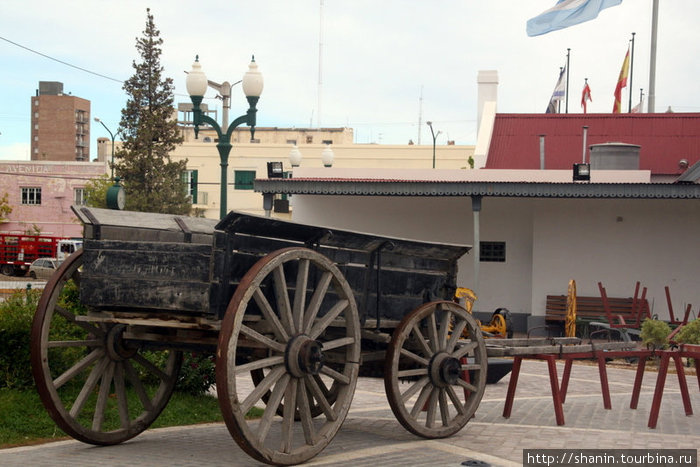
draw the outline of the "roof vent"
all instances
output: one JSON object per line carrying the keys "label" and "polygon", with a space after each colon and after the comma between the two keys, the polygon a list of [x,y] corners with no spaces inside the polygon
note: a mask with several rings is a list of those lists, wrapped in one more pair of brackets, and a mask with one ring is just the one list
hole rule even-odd
{"label": "roof vent", "polygon": [[637,145],[618,142],[610,142],[608,143],[596,144],[590,146],[590,154],[591,170],[640,170],[639,157],[641,146]]}

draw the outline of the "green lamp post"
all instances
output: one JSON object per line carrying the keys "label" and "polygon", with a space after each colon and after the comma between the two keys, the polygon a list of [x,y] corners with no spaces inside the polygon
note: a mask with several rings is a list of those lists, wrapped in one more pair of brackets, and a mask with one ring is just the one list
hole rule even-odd
{"label": "green lamp post", "polygon": [[[106,193],[106,201],[108,208],[113,209],[123,210],[125,205],[126,196],[124,188],[120,184],[120,177],[114,177],[114,160],[115,136],[100,118],[94,116],[94,121],[100,123],[110,135],[111,139],[111,178],[114,182],[112,186],[109,187]],[[120,130],[116,132],[119,134]]]}
{"label": "green lamp post", "polygon": [[431,121],[426,122],[430,129],[433,141],[433,147],[432,145],[433,150],[432,153],[433,157],[432,164],[432,168],[435,169],[436,165],[436,140],[438,136],[443,132],[439,131],[436,134],[434,131],[433,126]]}
{"label": "green lamp post", "polygon": [[222,129],[214,119],[202,113],[200,106],[209,84],[205,74],[203,73],[197,56],[186,79],[186,87],[193,104],[193,120],[196,139],[198,136],[199,126],[206,123],[214,128],[218,136],[217,148],[220,156],[221,174],[220,218],[224,218],[227,213],[227,191],[228,185],[227,181],[228,159],[232,147],[231,138],[233,131],[242,124],[247,124],[251,129],[251,140],[254,136],[256,121],[256,106],[263,89],[263,78],[253,57],[249,65],[249,69],[245,74],[242,81],[243,91],[249,104],[249,108],[245,114],[237,118],[226,128]]}

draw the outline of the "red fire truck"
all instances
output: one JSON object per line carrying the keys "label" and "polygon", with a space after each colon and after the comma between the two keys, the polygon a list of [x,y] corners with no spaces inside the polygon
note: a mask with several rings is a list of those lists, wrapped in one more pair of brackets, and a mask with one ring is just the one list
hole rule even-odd
{"label": "red fire truck", "polygon": [[12,234],[0,233],[0,272],[5,275],[25,275],[33,261],[39,258],[48,257],[56,258],[61,261],[74,252],[82,247],[82,240],[59,237],[36,235]]}

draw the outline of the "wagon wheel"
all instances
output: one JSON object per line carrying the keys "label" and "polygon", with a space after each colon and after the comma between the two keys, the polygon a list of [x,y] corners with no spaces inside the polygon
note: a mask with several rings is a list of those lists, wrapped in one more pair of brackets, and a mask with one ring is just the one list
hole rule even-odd
{"label": "wagon wheel", "polygon": [[[426,438],[443,438],[458,432],[469,420],[476,410],[485,390],[487,362],[486,349],[478,322],[462,307],[452,302],[442,301],[426,303],[420,306],[404,317],[394,332],[387,351],[384,381],[388,399],[394,415],[408,431]],[[465,338],[462,330],[468,330],[469,337]],[[451,321],[454,332],[449,331]],[[404,381],[407,385],[401,386]]]}
{"label": "wagon wheel", "polygon": [[497,308],[492,315],[491,325],[494,325],[496,320],[498,322],[499,332],[502,336],[508,338],[512,338],[514,333],[512,319],[512,315],[510,311],[506,308]]}
{"label": "wagon wheel", "polygon": [[31,341],[31,353],[32,371],[41,400],[55,423],[67,434],[83,442],[99,445],[112,445],[128,440],[146,429],[156,419],[167,403],[173,391],[182,359],[182,353],[162,350],[146,351],[123,338],[127,327],[119,324],[101,324],[84,321],[87,311],[79,302],[79,287],[83,258],[80,250],[67,259],[48,282],[40,299],[32,326]]}
{"label": "wagon wheel", "polygon": [[576,288],[575,280],[571,279],[569,282],[567,294],[566,307],[565,333],[566,337],[576,337],[576,317],[577,311]]}
{"label": "wagon wheel", "polygon": [[[334,437],[348,413],[358,376],[361,338],[358,314],[351,288],[337,267],[323,255],[304,248],[287,248],[271,253],[260,260],[243,276],[227,309],[220,332],[216,368],[217,390],[223,417],[231,434],[242,449],[257,460],[272,464],[290,465],[306,461],[319,453]],[[261,420],[246,420],[246,413],[256,405],[264,409]],[[264,376],[254,386],[250,384],[250,371],[262,370]],[[323,416],[313,419],[314,407],[320,407]],[[275,417],[281,406],[282,417]]]}

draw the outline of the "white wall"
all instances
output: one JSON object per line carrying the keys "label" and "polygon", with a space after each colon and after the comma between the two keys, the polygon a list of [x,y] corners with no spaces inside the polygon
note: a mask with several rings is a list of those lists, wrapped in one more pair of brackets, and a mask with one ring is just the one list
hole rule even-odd
{"label": "white wall", "polygon": [[[473,241],[473,218],[471,197],[382,197],[293,195],[292,199],[293,221],[420,240],[472,245]],[[473,288],[479,297],[475,305],[476,310],[490,312],[501,306],[517,313],[529,313],[531,305],[531,273],[532,217],[528,203],[514,211],[509,208],[510,202],[505,199],[489,198],[483,200],[480,220],[482,241],[505,241],[507,245],[507,263],[480,263],[480,284],[474,285],[473,253],[466,254],[459,262],[458,285]]]}
{"label": "white wall", "polygon": [[544,314],[545,295],[565,293],[568,279],[576,279],[578,295],[599,296],[597,282],[602,282],[609,296],[633,297],[635,282],[639,281],[648,288],[647,296],[654,312],[662,319],[668,318],[664,286],[669,285],[675,314],[680,314],[688,303],[693,303],[695,313],[700,305],[700,284],[698,270],[700,263],[700,243],[697,236],[700,231],[700,200],[570,200],[540,200],[535,210],[533,239],[533,314]]}
{"label": "white wall", "polygon": [[[700,305],[700,283],[697,270],[700,263],[700,242],[696,239],[700,228],[700,200],[605,200],[571,199],[483,198],[480,216],[481,241],[506,241],[506,263],[480,263],[480,284],[473,284],[473,257],[471,253],[460,259],[458,285],[472,287],[479,297],[475,310],[489,312],[498,307],[506,307],[515,313],[544,314],[546,294],[566,294],[569,279],[576,279],[579,295],[598,296],[597,282],[601,281],[606,287],[609,296],[631,297],[637,280],[648,288],[647,296],[654,311],[663,319],[668,317],[664,286],[670,286],[676,316],[685,310],[685,303],[693,303],[695,313]],[[473,244],[473,216],[470,197],[358,197],[294,195],[292,199],[294,221],[422,240]]]}

